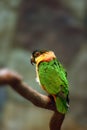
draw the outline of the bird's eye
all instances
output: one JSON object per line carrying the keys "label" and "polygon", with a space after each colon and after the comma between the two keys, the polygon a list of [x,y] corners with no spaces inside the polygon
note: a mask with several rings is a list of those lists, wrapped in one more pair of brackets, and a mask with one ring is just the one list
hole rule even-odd
{"label": "bird's eye", "polygon": [[36,52],[34,55],[34,57],[36,57],[40,56],[41,53],[40,52]]}

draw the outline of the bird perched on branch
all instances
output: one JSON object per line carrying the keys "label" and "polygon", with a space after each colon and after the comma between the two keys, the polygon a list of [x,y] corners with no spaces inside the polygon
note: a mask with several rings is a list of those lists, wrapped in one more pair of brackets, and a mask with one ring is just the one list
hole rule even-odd
{"label": "bird perched on branch", "polygon": [[49,94],[52,95],[56,104],[56,107],[58,111],[59,112],[63,114],[65,114],[68,110],[69,104],[69,100],[68,96],[69,94],[69,90],[67,76],[66,70],[64,68],[58,60],[53,51],[41,50],[37,50],[32,53],[31,62],[32,64],[36,64],[36,68],[37,80],[45,91]]}

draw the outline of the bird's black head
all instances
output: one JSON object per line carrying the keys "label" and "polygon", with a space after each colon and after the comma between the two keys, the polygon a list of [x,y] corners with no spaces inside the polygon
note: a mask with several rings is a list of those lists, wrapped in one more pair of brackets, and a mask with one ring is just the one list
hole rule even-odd
{"label": "bird's black head", "polygon": [[35,63],[35,58],[36,58],[42,54],[48,51],[46,50],[36,50],[34,51],[33,52],[31,58],[31,64]]}

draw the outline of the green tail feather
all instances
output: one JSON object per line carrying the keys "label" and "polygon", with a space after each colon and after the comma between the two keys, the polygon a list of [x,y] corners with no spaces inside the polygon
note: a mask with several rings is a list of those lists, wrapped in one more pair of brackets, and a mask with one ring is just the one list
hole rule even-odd
{"label": "green tail feather", "polygon": [[62,98],[57,96],[56,99],[55,103],[56,101],[56,105],[58,112],[59,112],[63,114],[67,113],[68,109],[67,101]]}

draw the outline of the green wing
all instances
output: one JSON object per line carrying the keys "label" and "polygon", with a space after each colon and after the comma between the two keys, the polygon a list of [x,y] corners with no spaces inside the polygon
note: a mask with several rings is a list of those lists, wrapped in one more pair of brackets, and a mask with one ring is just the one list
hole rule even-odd
{"label": "green wing", "polygon": [[[39,67],[38,73],[39,71],[39,77],[41,85],[43,86],[48,93],[52,95],[56,95],[57,98],[55,99],[57,100],[56,102],[57,108],[58,106],[58,111],[62,112],[62,113],[66,112],[66,108],[67,110],[65,103],[66,105],[66,99],[69,92],[68,91],[68,83],[66,75],[66,72],[62,65],[56,60],[58,59],[55,59],[49,62],[42,62],[40,63],[38,69]],[[62,91],[63,95],[60,94]],[[60,108],[59,106],[60,103]]]}
{"label": "green wing", "polygon": [[65,93],[67,94],[68,90],[68,82],[66,77],[66,73],[65,70],[61,64],[55,59],[56,60],[53,60],[49,62],[44,62],[40,63],[39,68],[39,77],[41,85],[45,87],[45,88],[49,94],[56,94],[60,92],[61,90]]}

